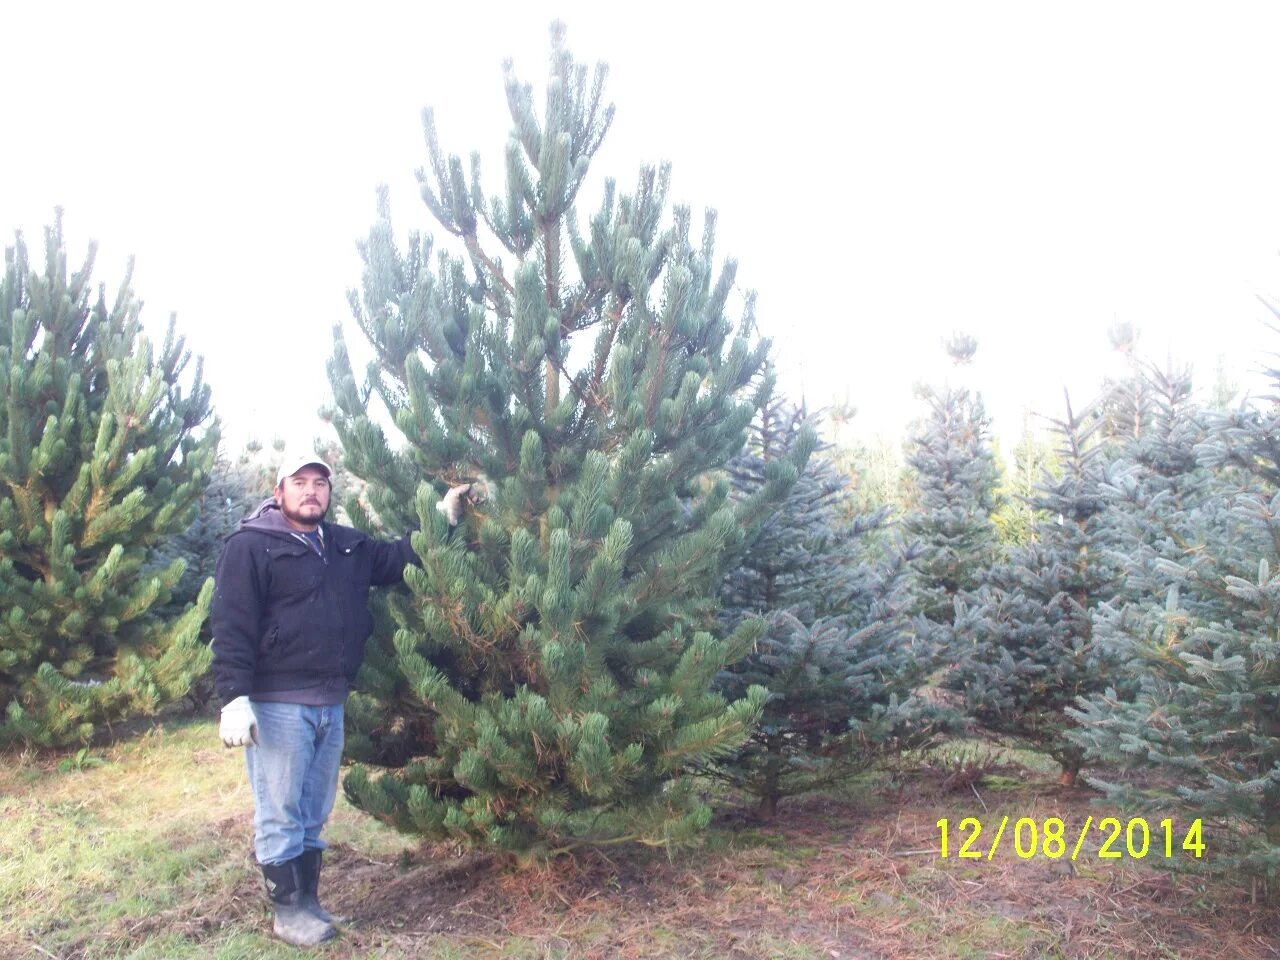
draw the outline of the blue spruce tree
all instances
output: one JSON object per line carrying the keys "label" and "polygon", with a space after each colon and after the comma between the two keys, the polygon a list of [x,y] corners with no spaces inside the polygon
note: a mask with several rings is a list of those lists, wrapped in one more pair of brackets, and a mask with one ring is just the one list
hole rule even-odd
{"label": "blue spruce tree", "polygon": [[[162,541],[148,564],[148,569],[157,572],[167,569],[176,559],[185,565],[184,572],[173,588],[168,602],[157,606],[157,613],[165,617],[175,617],[197,600],[205,582],[213,577],[224,541],[266,496],[271,482],[259,482],[247,464],[230,460],[220,455],[213,464],[207,485],[200,495],[197,512],[189,526],[183,531]],[[205,641],[212,636],[201,631]]]}
{"label": "blue spruce tree", "polygon": [[1204,544],[1207,531],[1219,524],[1218,516],[1230,507],[1222,495],[1215,471],[1202,462],[1197,450],[1210,438],[1209,418],[1193,403],[1190,371],[1150,367],[1140,370],[1147,412],[1142,429],[1130,434],[1120,447],[1112,484],[1104,487],[1116,526],[1116,561],[1125,571],[1119,595],[1106,609],[1109,616],[1130,603],[1163,602],[1170,583],[1159,569],[1159,560],[1182,561],[1194,544]]}
{"label": "blue spruce tree", "polygon": [[[991,442],[990,424],[981,396],[964,388],[947,386],[941,389],[927,388],[922,392],[930,413],[910,444],[907,460],[917,487],[916,502],[903,518],[906,538],[920,543],[920,551],[912,562],[920,577],[915,609],[933,625],[940,644],[950,644],[956,597],[977,587],[999,553],[998,530],[992,517],[1000,505],[1000,472]],[[959,335],[947,343],[947,351],[957,367],[969,363],[977,347],[972,338]]]}
{"label": "blue spruce tree", "polygon": [[[1072,738],[1093,756],[1144,771],[1140,778],[1128,783],[1096,781],[1112,798],[1169,814],[1183,810],[1173,842],[1180,862],[1193,864],[1211,835],[1215,867],[1252,878],[1272,900],[1280,896],[1280,630],[1280,409],[1204,414],[1164,390],[1164,423],[1144,446],[1139,470],[1118,491],[1133,507],[1133,590],[1097,618],[1096,641],[1125,666],[1133,689],[1107,689],[1085,699],[1071,712],[1079,727]],[[1280,387],[1280,371],[1271,371],[1272,381]]]}
{"label": "blue spruce tree", "polygon": [[963,694],[968,712],[988,728],[1046,753],[1061,765],[1063,785],[1073,785],[1083,762],[1083,750],[1067,736],[1071,723],[1066,711],[1080,697],[1107,687],[1109,666],[1093,643],[1092,616],[1099,605],[1114,598],[1121,581],[1113,550],[1117,539],[1102,488],[1109,476],[1106,448],[1091,441],[1101,421],[1090,414],[1075,416],[1068,400],[1066,420],[1054,423],[1062,444],[1057,454],[1062,476],[1048,476],[1031,504],[1047,518],[1037,524],[1033,543],[1012,550],[1008,559],[985,572],[985,583],[963,595],[957,607],[953,653],[957,660],[945,684]]}
{"label": "blue spruce tree", "polygon": [[[764,617],[769,626],[754,652],[721,674],[719,687],[730,699],[743,696],[755,684],[770,690],[761,723],[737,754],[712,768],[711,773],[756,797],[760,816],[773,817],[780,799],[840,784],[882,758],[928,742],[946,724],[940,709],[913,696],[937,663],[933,643],[919,634],[909,615],[910,556],[889,534],[889,508],[848,518],[849,480],[826,457],[811,457],[795,486],[750,544],[739,566],[725,579],[721,592],[726,630],[758,617]],[[748,447],[729,464],[736,501],[749,502],[767,486],[772,464],[794,459],[811,445],[816,423],[801,410],[772,399],[752,427]]]}

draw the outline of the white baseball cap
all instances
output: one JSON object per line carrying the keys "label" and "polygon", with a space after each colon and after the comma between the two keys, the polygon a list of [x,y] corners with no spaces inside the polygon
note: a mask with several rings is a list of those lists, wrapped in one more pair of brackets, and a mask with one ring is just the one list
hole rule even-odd
{"label": "white baseball cap", "polygon": [[312,451],[307,453],[286,456],[278,472],[276,483],[277,487],[284,479],[293,475],[306,466],[314,466],[321,470],[327,478],[331,479],[331,470],[324,460]]}

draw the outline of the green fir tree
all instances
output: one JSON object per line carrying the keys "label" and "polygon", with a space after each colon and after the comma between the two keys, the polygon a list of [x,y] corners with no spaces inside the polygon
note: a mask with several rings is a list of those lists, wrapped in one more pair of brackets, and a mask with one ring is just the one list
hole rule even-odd
{"label": "green fir tree", "polygon": [[[336,425],[350,470],[367,481],[367,509],[347,503],[358,524],[377,517],[390,531],[420,525],[413,542],[423,566],[406,570],[407,591],[389,599],[350,707],[352,752],[362,761],[344,781],[352,803],[402,830],[538,856],[586,843],[679,841],[705,825],[710,815],[684,771],[739,748],[760,715],[766,691],[756,687],[732,702],[710,688],[716,674],[751,648],[763,630],[754,620],[728,636],[716,630],[716,588],[734,554],[795,479],[801,464],[778,461],[765,488],[747,503],[730,501],[728,480],[713,474],[740,450],[761,391],[767,343],[756,339],[751,296],[738,322],[728,316],[736,267],[715,265],[713,214],[696,240],[687,207],[666,215],[669,169],[644,167],[632,194],[606,180],[599,206],[581,221],[577,196],[614,113],[603,97],[605,70],[574,63],[555,25],[544,112],[535,111],[533,91],[506,68],[506,96],[514,125],[505,157],[506,190],[495,197],[484,192],[478,155],[469,164],[440,152],[432,113],[424,115],[430,164],[420,175],[423,197],[440,228],[466,252],[459,258],[414,234],[404,255],[394,244],[385,195],[364,252],[364,283],[351,305],[376,357],[360,383],[341,342],[331,364]],[[448,485],[474,481],[476,502],[452,535],[433,505]],[[394,447],[367,408],[374,399],[386,407],[404,443]]]}
{"label": "green fir tree", "polygon": [[45,746],[88,740],[97,726],[137,712],[148,713],[181,696],[207,665],[209,653],[198,640],[211,595],[210,582],[185,609],[167,620],[156,615],[184,574],[181,559],[155,570],[147,561],[160,542],[191,525],[219,443],[216,424],[204,425],[210,413],[208,388],[202,384],[199,361],[188,388],[181,384],[190,355],[174,332],[174,319],[158,352],[141,332],[138,302],[126,277],[112,306],[91,285],[92,247],[81,269],[69,273],[60,216],[46,232],[44,264],[32,266],[22,235],[8,251],[0,302],[0,593],[0,700],[5,706],[0,738]]}

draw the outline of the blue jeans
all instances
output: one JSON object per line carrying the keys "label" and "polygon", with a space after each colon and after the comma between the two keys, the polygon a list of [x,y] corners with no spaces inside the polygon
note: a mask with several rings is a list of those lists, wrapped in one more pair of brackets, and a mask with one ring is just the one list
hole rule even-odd
{"label": "blue jeans", "polygon": [[245,749],[248,772],[255,799],[255,853],[260,864],[278,864],[290,861],[308,849],[325,849],[320,834],[334,806],[344,739],[344,705],[318,706],[254,701],[258,743]]}

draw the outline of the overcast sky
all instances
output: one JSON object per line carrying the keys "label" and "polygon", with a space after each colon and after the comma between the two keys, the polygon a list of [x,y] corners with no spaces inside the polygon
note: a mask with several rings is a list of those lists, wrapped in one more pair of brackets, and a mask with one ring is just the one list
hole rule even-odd
{"label": "overcast sky", "polygon": [[[6,105],[0,155],[0,229],[23,228],[35,245],[56,204],[64,207],[73,262],[92,236],[102,247],[96,276],[114,291],[130,253],[148,326],[160,331],[171,310],[205,367],[230,438],[315,435],[334,323],[347,317],[345,291],[360,281],[355,243],[373,223],[376,185],[389,183],[398,231],[433,229],[412,175],[425,161],[419,111],[433,104],[445,149],[465,155],[480,149],[494,193],[508,127],[500,65],[506,56],[541,93],[549,54],[548,23],[561,16],[578,59],[608,61],[617,121],[593,168],[629,187],[641,162],[673,162],[673,200],[720,211],[719,250],[740,260],[739,286],[758,290],[761,328],[775,340],[787,385],[816,403],[850,401],[863,433],[892,433],[921,411],[911,386],[948,376],[940,341],[955,329],[979,338],[978,362],[963,378],[981,388],[1003,436],[1016,436],[1025,410],[1059,415],[1065,386],[1083,400],[1115,366],[1105,332],[1117,320],[1140,327],[1148,354],[1193,362],[1200,385],[1212,384],[1218,356],[1243,386],[1280,342],[1257,296],[1280,296],[1280,126],[1276,122],[1280,5],[1148,3],[788,3],[769,7],[656,0],[627,6],[575,3],[159,4],[21,3],[4,10]],[[594,185],[581,196],[587,210],[599,203]]]}

